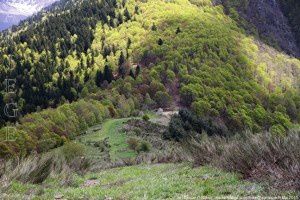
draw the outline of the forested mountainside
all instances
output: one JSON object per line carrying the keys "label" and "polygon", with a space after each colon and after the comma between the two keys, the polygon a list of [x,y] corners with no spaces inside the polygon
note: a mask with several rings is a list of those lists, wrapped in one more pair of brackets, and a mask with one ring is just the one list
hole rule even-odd
{"label": "forested mountainside", "polygon": [[[219,135],[227,135],[243,130],[258,132],[265,130],[282,135],[300,121],[300,104],[299,85],[300,61],[266,44],[256,35],[246,34],[245,30],[235,18],[239,15],[233,10],[235,6],[229,6],[229,15],[223,5],[217,5],[208,0],[175,0],[169,1],[155,0],[141,1],[91,0],[64,1],[58,3],[23,22],[20,26],[12,30],[1,33],[0,49],[1,83],[7,78],[16,78],[16,93],[5,93],[5,85],[1,85],[1,107],[10,102],[17,102],[20,113],[17,136],[19,140],[13,141],[1,141],[1,152],[3,156],[18,154],[26,154],[35,149],[43,151],[60,144],[77,134],[89,125],[95,124],[107,117],[130,116],[139,110],[174,107],[185,107],[195,112],[197,116],[207,122],[216,129]],[[2,115],[2,125],[11,120]],[[82,98],[86,100],[73,104],[67,104]],[[97,107],[103,107],[103,112],[93,111]],[[39,110],[59,106],[58,109]],[[288,19],[292,22],[293,16],[289,14]],[[1,132],[5,136],[5,128]],[[74,120],[67,120],[72,116]],[[294,29],[298,30],[295,24]]]}

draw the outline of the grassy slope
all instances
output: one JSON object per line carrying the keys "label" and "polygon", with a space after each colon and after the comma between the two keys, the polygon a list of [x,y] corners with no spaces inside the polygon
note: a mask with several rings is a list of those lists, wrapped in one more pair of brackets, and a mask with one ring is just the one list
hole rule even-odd
{"label": "grassy slope", "polygon": [[[102,129],[98,131],[83,136],[79,138],[80,141],[84,143],[89,142],[93,142],[102,141],[106,138],[108,138],[108,141],[111,147],[109,152],[111,160],[115,160],[125,158],[132,157],[136,154],[132,151],[128,150],[128,146],[126,142],[126,136],[124,132],[120,132],[121,125],[130,119],[131,118],[123,118],[121,119],[108,120],[102,125]],[[95,149],[90,149],[91,151],[95,151]]]}
{"label": "grassy slope", "polygon": [[[114,199],[177,199],[181,197],[192,198],[203,196],[223,196],[227,195],[242,196],[261,195],[265,194],[263,187],[256,184],[240,180],[237,175],[226,173],[216,169],[208,167],[192,168],[187,164],[158,164],[156,165],[143,165],[111,169],[97,173],[88,174],[83,177],[75,176],[73,180],[72,186],[66,187],[61,187],[61,181],[58,179],[48,179],[43,186],[25,185],[23,186],[18,183],[14,183],[10,190],[11,197],[17,197],[17,194],[25,194],[27,191],[39,189],[41,194],[34,199],[52,199],[56,196],[63,195],[64,198],[71,199],[105,199],[105,197],[111,197]],[[93,186],[85,187],[83,186],[87,180],[97,180],[98,184]]]}
{"label": "grassy slope", "polygon": [[[108,197],[115,199],[168,199],[189,198],[194,198],[202,196],[226,196],[230,195],[237,196],[251,196],[276,194],[274,191],[268,191],[264,186],[246,181],[242,181],[238,175],[231,173],[227,173],[211,167],[192,168],[189,163],[182,163],[180,164],[169,164],[141,165],[104,170],[96,172],[90,172],[82,176],[76,174],[53,176],[40,185],[24,184],[14,181],[9,189],[5,191],[7,199],[22,199],[26,197],[34,199],[52,199],[55,197],[62,196],[67,199],[104,199]],[[124,118],[122,119],[115,119],[106,121],[103,125],[101,130],[95,130],[101,128],[97,126],[89,129],[88,133],[78,138],[77,142],[85,144],[87,149],[86,155],[99,160],[100,163],[102,153],[96,148],[92,146],[88,146],[87,143],[102,141],[107,137],[110,145],[109,151],[110,157],[114,160],[130,157],[134,157],[137,154],[127,148],[126,135],[121,129],[123,123],[131,118]],[[85,186],[88,181],[95,181],[95,185]]]}

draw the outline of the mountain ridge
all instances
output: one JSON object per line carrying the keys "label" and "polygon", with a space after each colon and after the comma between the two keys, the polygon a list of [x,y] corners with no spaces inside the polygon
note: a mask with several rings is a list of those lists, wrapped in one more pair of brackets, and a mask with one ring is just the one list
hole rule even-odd
{"label": "mountain ridge", "polygon": [[13,25],[17,25],[20,21],[25,19],[30,16],[38,12],[44,8],[52,4],[58,0],[44,0],[40,1],[34,0],[2,0],[0,4],[0,13],[1,17],[0,24],[0,31],[10,27]]}

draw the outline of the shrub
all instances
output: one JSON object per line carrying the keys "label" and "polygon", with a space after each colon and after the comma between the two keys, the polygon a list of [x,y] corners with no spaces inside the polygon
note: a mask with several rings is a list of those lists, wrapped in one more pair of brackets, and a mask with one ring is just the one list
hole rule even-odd
{"label": "shrub", "polygon": [[138,147],[139,143],[138,139],[134,138],[130,138],[127,140],[127,144],[129,145],[129,148],[135,151],[136,151],[137,147]]}
{"label": "shrub", "polygon": [[29,183],[38,184],[43,182],[50,174],[52,169],[51,169],[53,161],[54,161],[54,157],[50,155],[45,155],[41,156],[32,156],[25,159],[19,164],[12,162],[7,163],[7,168],[5,172],[5,173],[8,178],[9,179],[13,180],[17,180],[23,183]]}
{"label": "shrub", "polygon": [[191,145],[190,144],[194,156],[195,156],[195,165],[202,165],[211,164],[217,167],[220,167],[226,170],[241,173],[244,177],[259,180],[268,181],[274,186],[287,189],[300,189],[300,137],[299,132],[294,133],[290,133],[285,137],[279,137],[269,133],[263,133],[255,134],[248,133],[236,135],[230,138],[212,137],[201,138],[201,142]]}
{"label": "shrub", "polygon": [[179,115],[173,115],[169,123],[168,132],[167,130],[164,134],[165,139],[173,139],[177,141],[181,140],[183,137],[187,135],[186,130],[184,129],[182,121]]}
{"label": "shrub", "polygon": [[147,114],[142,117],[144,121],[149,121],[150,119],[150,118]]}
{"label": "shrub", "polygon": [[279,125],[274,125],[270,128],[270,132],[275,135],[279,136],[283,136],[287,133],[286,132],[285,128],[281,125],[277,124]]}
{"label": "shrub", "polygon": [[83,156],[85,152],[85,148],[84,145],[78,143],[72,142],[68,142],[70,143],[66,143],[62,148],[62,152],[67,161],[69,162],[78,157],[79,157]]}
{"label": "shrub", "polygon": [[209,112],[210,114],[211,109],[211,105],[207,102],[202,100],[198,100],[200,101],[197,101],[193,103],[192,104],[192,109],[196,112],[198,116],[202,116],[202,117],[208,114]]}
{"label": "shrub", "polygon": [[151,148],[151,146],[148,142],[142,141],[141,141],[137,147],[136,151],[139,153],[140,152],[149,152]]}
{"label": "shrub", "polygon": [[227,127],[221,123],[220,122],[219,124],[217,120],[209,119],[204,119],[197,117],[197,115],[193,112],[189,110],[185,109],[181,110],[180,110],[178,115],[173,115],[170,121],[168,129],[169,130],[164,133],[164,137],[167,139],[176,139],[174,140],[179,141],[182,139],[186,139],[191,136],[193,136],[196,134],[200,134],[204,131],[209,135],[227,135],[228,133]]}
{"label": "shrub", "polygon": [[168,107],[172,99],[170,95],[166,92],[158,91],[155,95],[154,99],[157,104],[157,106],[164,108],[164,107]]}
{"label": "shrub", "polygon": [[133,150],[139,152],[137,153],[144,152],[149,152],[151,148],[151,146],[148,142],[144,141],[139,141],[139,140],[135,138],[131,138],[127,140],[127,142],[129,146],[129,148]]}

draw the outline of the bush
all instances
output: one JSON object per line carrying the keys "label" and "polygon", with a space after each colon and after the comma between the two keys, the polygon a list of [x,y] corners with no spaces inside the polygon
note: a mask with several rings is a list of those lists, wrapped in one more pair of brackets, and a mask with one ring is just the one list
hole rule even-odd
{"label": "bush", "polygon": [[84,145],[73,142],[68,142],[70,143],[66,143],[62,148],[62,152],[67,161],[69,162],[78,157],[79,157],[83,156],[85,152],[85,148]]}
{"label": "bush", "polygon": [[135,150],[139,153],[140,152],[149,152],[151,148],[151,146],[148,142],[142,141],[141,141],[137,147],[137,150]]}
{"label": "bush", "polygon": [[150,119],[150,118],[147,114],[142,117],[144,121],[149,121]]}
{"label": "bush", "polygon": [[173,115],[171,119],[169,124],[168,131],[166,131],[164,135],[165,139],[176,139],[174,140],[179,141],[182,139],[186,139],[191,136],[193,136],[197,134],[201,134],[204,130],[208,135],[227,135],[228,133],[227,127],[221,123],[219,125],[216,120],[215,122],[213,119],[208,119],[208,120],[197,117],[197,115],[193,112],[189,110],[185,109],[181,110],[180,110],[178,115]]}
{"label": "bush", "polygon": [[173,139],[177,141],[179,141],[185,136],[187,136],[187,133],[183,126],[183,123],[179,115],[173,115],[169,123],[168,132],[167,130],[164,134],[165,139]]}
{"label": "bush", "polygon": [[162,107],[163,108],[168,107],[172,99],[170,95],[166,92],[158,91],[155,95],[154,99],[157,104],[158,107]]}
{"label": "bush", "polygon": [[212,137],[202,138],[200,142],[189,146],[192,146],[192,151],[195,158],[195,165],[205,165],[210,164],[224,169],[230,171],[241,173],[246,178],[255,179],[259,181],[268,181],[273,185],[280,188],[289,189],[300,189],[300,137],[299,133],[290,133],[285,137],[279,137],[269,133],[254,134],[250,133],[240,134],[230,138]]}
{"label": "bush", "polygon": [[148,142],[144,141],[139,141],[139,140],[135,138],[131,138],[127,140],[127,142],[129,146],[129,148],[133,150],[139,152],[137,153],[144,152],[149,152],[151,148],[151,146]]}
{"label": "bush", "polygon": [[127,144],[128,144],[130,149],[136,151],[137,148],[139,144],[139,140],[135,138],[130,138],[127,140]]}

